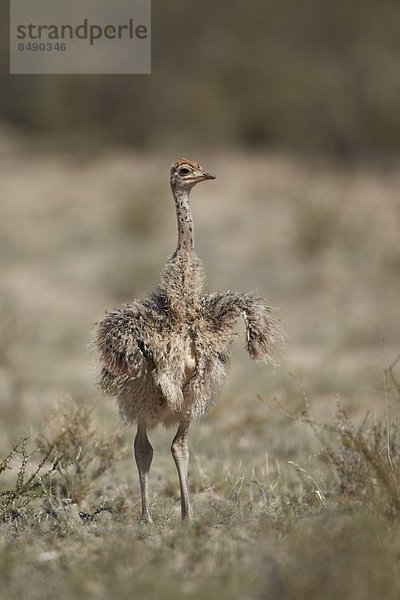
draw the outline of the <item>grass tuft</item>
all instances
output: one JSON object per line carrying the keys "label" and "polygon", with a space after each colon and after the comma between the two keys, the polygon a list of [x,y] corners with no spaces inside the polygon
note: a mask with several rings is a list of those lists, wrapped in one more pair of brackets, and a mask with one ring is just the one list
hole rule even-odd
{"label": "grass tuft", "polygon": [[93,412],[93,407],[79,406],[71,399],[66,399],[60,403],[58,407],[48,414],[46,432],[36,435],[36,443],[44,455],[53,458],[57,456],[57,469],[60,475],[57,480],[58,489],[57,495],[70,498],[72,502],[79,503],[93,495],[98,496],[101,490],[95,491],[95,483],[114,465],[115,461],[122,457],[121,445],[122,437],[119,433],[105,434],[99,434],[92,422]]}

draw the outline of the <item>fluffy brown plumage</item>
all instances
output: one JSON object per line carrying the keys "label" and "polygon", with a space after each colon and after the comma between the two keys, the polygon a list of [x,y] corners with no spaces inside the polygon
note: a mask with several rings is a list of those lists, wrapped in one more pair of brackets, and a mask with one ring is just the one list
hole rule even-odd
{"label": "fluffy brown plumage", "polygon": [[190,518],[191,514],[186,478],[188,455],[186,433],[191,419],[204,413],[225,379],[232,340],[238,318],[243,316],[246,328],[247,348],[251,358],[267,363],[273,363],[272,350],[281,336],[279,328],[272,318],[270,309],[261,299],[251,295],[232,292],[206,294],[202,264],[194,250],[193,237],[193,224],[189,202],[189,192],[197,182],[215,178],[195,163],[181,158],[171,166],[171,185],[176,207],[178,226],[178,242],[176,250],[165,266],[158,289],[147,300],[134,300],[129,304],[108,312],[98,326],[95,342],[99,352],[101,365],[100,386],[107,393],[117,397],[121,414],[127,423],[139,423],[135,443],[135,455],[139,470],[142,494],[142,520],[151,521],[148,505],[147,476],[151,461],[152,452],[146,431],[160,423],[167,425],[180,424],[172,449],[180,478],[182,501],[182,518]]}

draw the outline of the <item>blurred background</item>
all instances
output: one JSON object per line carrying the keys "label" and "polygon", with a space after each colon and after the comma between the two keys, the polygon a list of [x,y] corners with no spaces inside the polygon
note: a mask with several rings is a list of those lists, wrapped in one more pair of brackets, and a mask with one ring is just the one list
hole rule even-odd
{"label": "blurred background", "polygon": [[93,324],[107,308],[145,294],[157,284],[159,270],[175,245],[175,216],[168,183],[170,162],[183,155],[193,159],[218,175],[216,181],[194,191],[192,201],[196,230],[196,246],[204,262],[210,289],[255,290],[279,308],[289,336],[285,364],[277,371],[262,369],[243,359],[243,344],[236,344],[231,377],[219,401],[202,427],[226,430],[235,419],[249,436],[246,420],[252,415],[267,422],[271,416],[256,394],[294,404],[301,400],[288,371],[303,379],[321,414],[332,414],[336,394],[342,394],[355,415],[384,401],[382,368],[399,350],[400,310],[400,213],[398,155],[400,148],[400,5],[384,0],[377,9],[376,2],[285,1],[204,0],[196,3],[153,0],[153,67],[152,76],[9,76],[7,3],[0,4],[1,58],[0,130],[1,216],[0,225],[1,313],[0,384],[2,421],[10,425],[0,431],[0,448],[5,446],[22,430],[41,423],[46,408],[64,393],[82,402],[98,400],[101,414],[116,428],[118,421],[114,402],[99,397],[95,384],[95,368],[88,347]]}
{"label": "blurred background", "polygon": [[355,0],[344,3],[335,3],[328,0],[288,0],[284,2],[253,0],[250,7],[240,0],[222,0],[217,3],[208,0],[184,6],[180,0],[170,0],[168,4],[153,0],[153,68],[151,77],[12,77],[8,75],[8,32],[7,3],[2,3],[1,47],[2,65],[0,111],[3,120],[22,132],[64,142],[77,136],[89,144],[122,143],[141,150],[200,145],[207,147],[278,148],[295,152],[321,152],[337,157],[360,156],[380,157],[398,152],[400,148],[400,118],[398,108],[400,85],[399,53],[400,43],[398,28],[400,8],[388,0],[381,1],[378,11],[375,2],[366,0],[361,4]]}

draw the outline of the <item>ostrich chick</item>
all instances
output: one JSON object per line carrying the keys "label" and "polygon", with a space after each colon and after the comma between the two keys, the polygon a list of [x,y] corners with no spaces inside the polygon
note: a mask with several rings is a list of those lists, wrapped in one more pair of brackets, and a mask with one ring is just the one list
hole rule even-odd
{"label": "ostrich chick", "polygon": [[192,217],[189,196],[192,189],[197,183],[215,179],[214,175],[204,171],[199,164],[185,159],[181,159],[172,164],[170,179],[178,223],[178,237],[176,250],[166,263],[159,286],[149,298],[132,302],[109,312],[98,325],[95,343],[100,356],[101,371],[99,381],[101,389],[117,398],[121,415],[128,424],[137,423],[137,431],[134,441],[134,453],[139,473],[142,507],[141,521],[151,522],[148,488],[148,477],[153,455],[153,450],[146,433],[160,423],[166,426],[179,426],[170,449],[178,471],[181,496],[181,515],[183,520],[190,520],[192,516],[187,477],[189,457],[187,434],[191,419],[204,413],[225,379],[231,342],[238,317],[243,317],[246,329],[247,348],[251,358],[268,363],[273,363],[271,351],[279,336],[279,328],[271,317],[270,309],[262,300],[251,295],[227,291],[223,293],[206,293],[202,264],[194,249]]}

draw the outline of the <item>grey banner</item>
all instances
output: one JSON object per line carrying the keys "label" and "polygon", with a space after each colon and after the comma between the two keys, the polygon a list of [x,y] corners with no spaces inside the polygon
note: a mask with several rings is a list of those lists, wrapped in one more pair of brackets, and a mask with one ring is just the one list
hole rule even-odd
{"label": "grey banner", "polygon": [[10,0],[10,74],[149,74],[151,70],[151,0]]}

